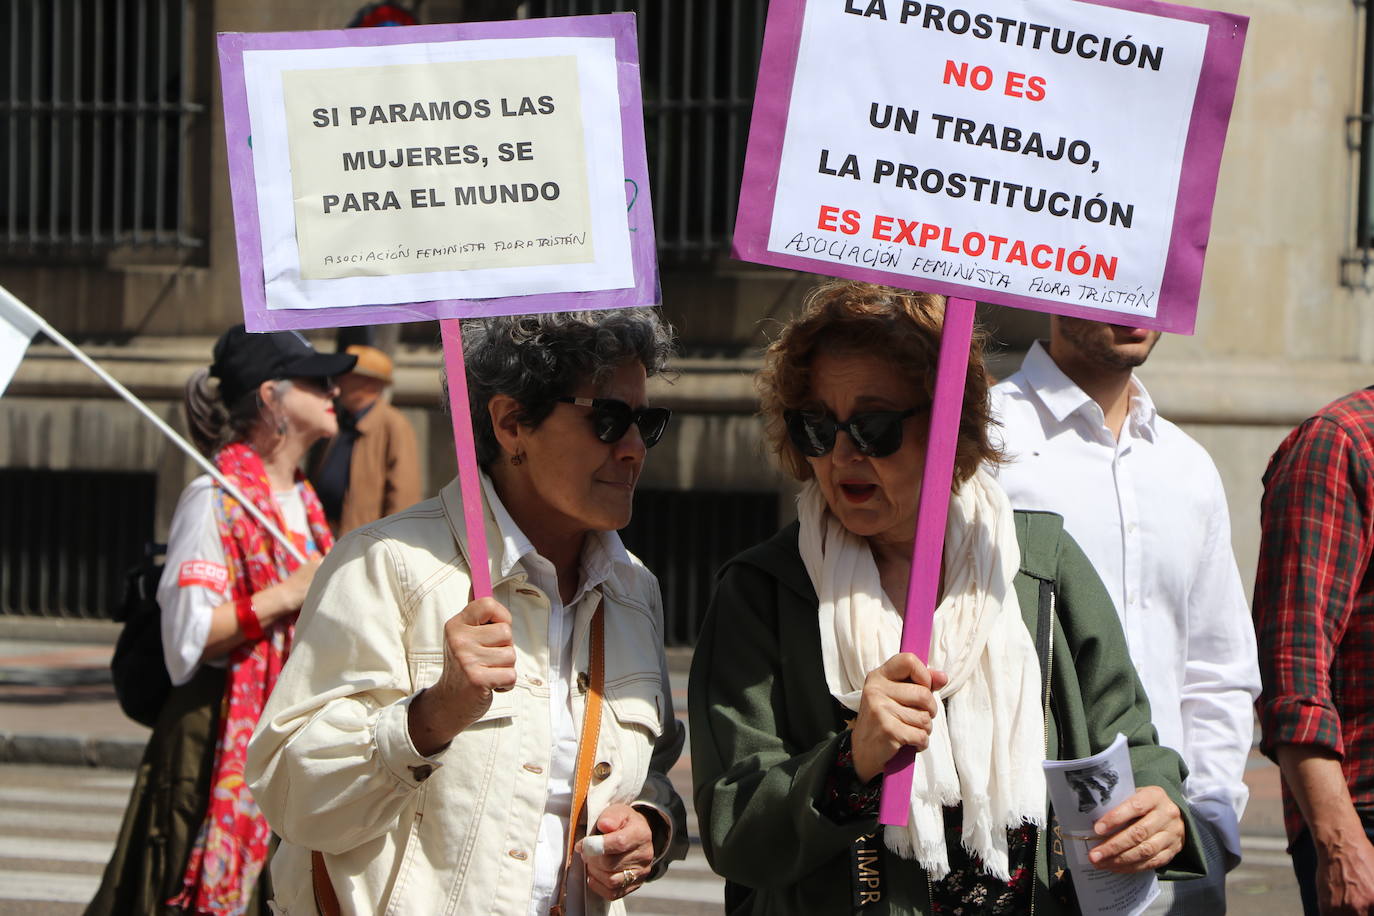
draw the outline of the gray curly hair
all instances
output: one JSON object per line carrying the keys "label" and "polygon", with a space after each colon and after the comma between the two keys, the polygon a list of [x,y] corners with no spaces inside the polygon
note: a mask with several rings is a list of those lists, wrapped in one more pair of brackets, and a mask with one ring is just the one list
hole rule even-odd
{"label": "gray curly hair", "polygon": [[665,372],[669,361],[676,353],[673,328],[652,308],[635,308],[467,319],[462,322],[463,345],[477,461],[485,469],[502,456],[488,410],[489,399],[498,394],[510,395],[520,406],[519,422],[536,429],[555,407],[559,397],[567,396],[587,380],[599,386],[626,362],[640,362],[650,377]]}

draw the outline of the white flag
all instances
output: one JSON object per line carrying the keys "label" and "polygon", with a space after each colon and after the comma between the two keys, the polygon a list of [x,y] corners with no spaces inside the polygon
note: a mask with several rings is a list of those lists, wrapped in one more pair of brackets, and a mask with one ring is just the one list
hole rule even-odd
{"label": "white flag", "polygon": [[0,396],[4,393],[26,351],[28,345],[35,334],[40,330],[42,323],[37,315],[4,288],[0,286]]}

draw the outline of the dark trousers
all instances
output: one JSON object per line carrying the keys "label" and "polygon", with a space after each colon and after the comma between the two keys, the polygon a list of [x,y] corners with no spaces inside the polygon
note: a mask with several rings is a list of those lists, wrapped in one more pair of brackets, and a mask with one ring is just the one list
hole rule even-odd
{"label": "dark trousers", "polygon": [[[1291,848],[1292,862],[1299,886],[1305,916],[1319,916],[1316,875],[1317,869],[1317,856],[1315,846],[1310,832],[1305,828],[1294,841]],[[1374,817],[1361,811],[1361,818],[1368,836],[1374,843]]]}

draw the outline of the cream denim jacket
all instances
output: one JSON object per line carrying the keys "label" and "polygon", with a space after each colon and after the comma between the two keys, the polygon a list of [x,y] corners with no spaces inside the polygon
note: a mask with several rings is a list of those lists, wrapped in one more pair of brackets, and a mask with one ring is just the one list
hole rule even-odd
{"label": "cream denim jacket", "polygon": [[[250,742],[246,775],[255,798],[281,842],[271,866],[278,914],[316,914],[310,869],[311,851],[321,851],[344,914],[523,914],[529,908],[536,843],[550,765],[548,599],[528,583],[520,566],[494,583],[495,597],[512,611],[518,682],[513,690],[495,695],[488,713],[432,757],[420,756],[408,736],[407,706],[443,669],[443,624],[470,601],[460,492],[455,480],[438,497],[351,533],[337,544],[316,576],[298,623],[295,645]],[[604,585],[606,697],[588,804],[588,823],[613,802],[646,805],[664,814],[672,828],[660,846],[654,877],[686,850],[685,810],[665,775],[681,753],[685,734],[673,711],[663,650],[660,595],[655,578],[638,562],[631,568],[620,562]],[[590,622],[598,597],[595,588],[576,606],[573,631],[575,671],[586,672]],[[587,916],[625,911],[588,892],[584,901]],[[574,717],[580,731],[586,678],[572,692]],[[498,527],[487,512],[490,549],[502,550]]]}

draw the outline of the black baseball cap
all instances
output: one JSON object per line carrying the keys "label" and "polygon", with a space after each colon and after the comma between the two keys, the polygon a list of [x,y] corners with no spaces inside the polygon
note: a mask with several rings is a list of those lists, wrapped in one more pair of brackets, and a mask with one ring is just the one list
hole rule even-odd
{"label": "black baseball cap", "polygon": [[265,381],[287,378],[322,378],[347,374],[354,366],[358,357],[344,353],[320,353],[302,336],[294,331],[259,333],[249,333],[241,323],[227,331],[215,344],[210,374],[219,380],[222,400],[230,406]]}

